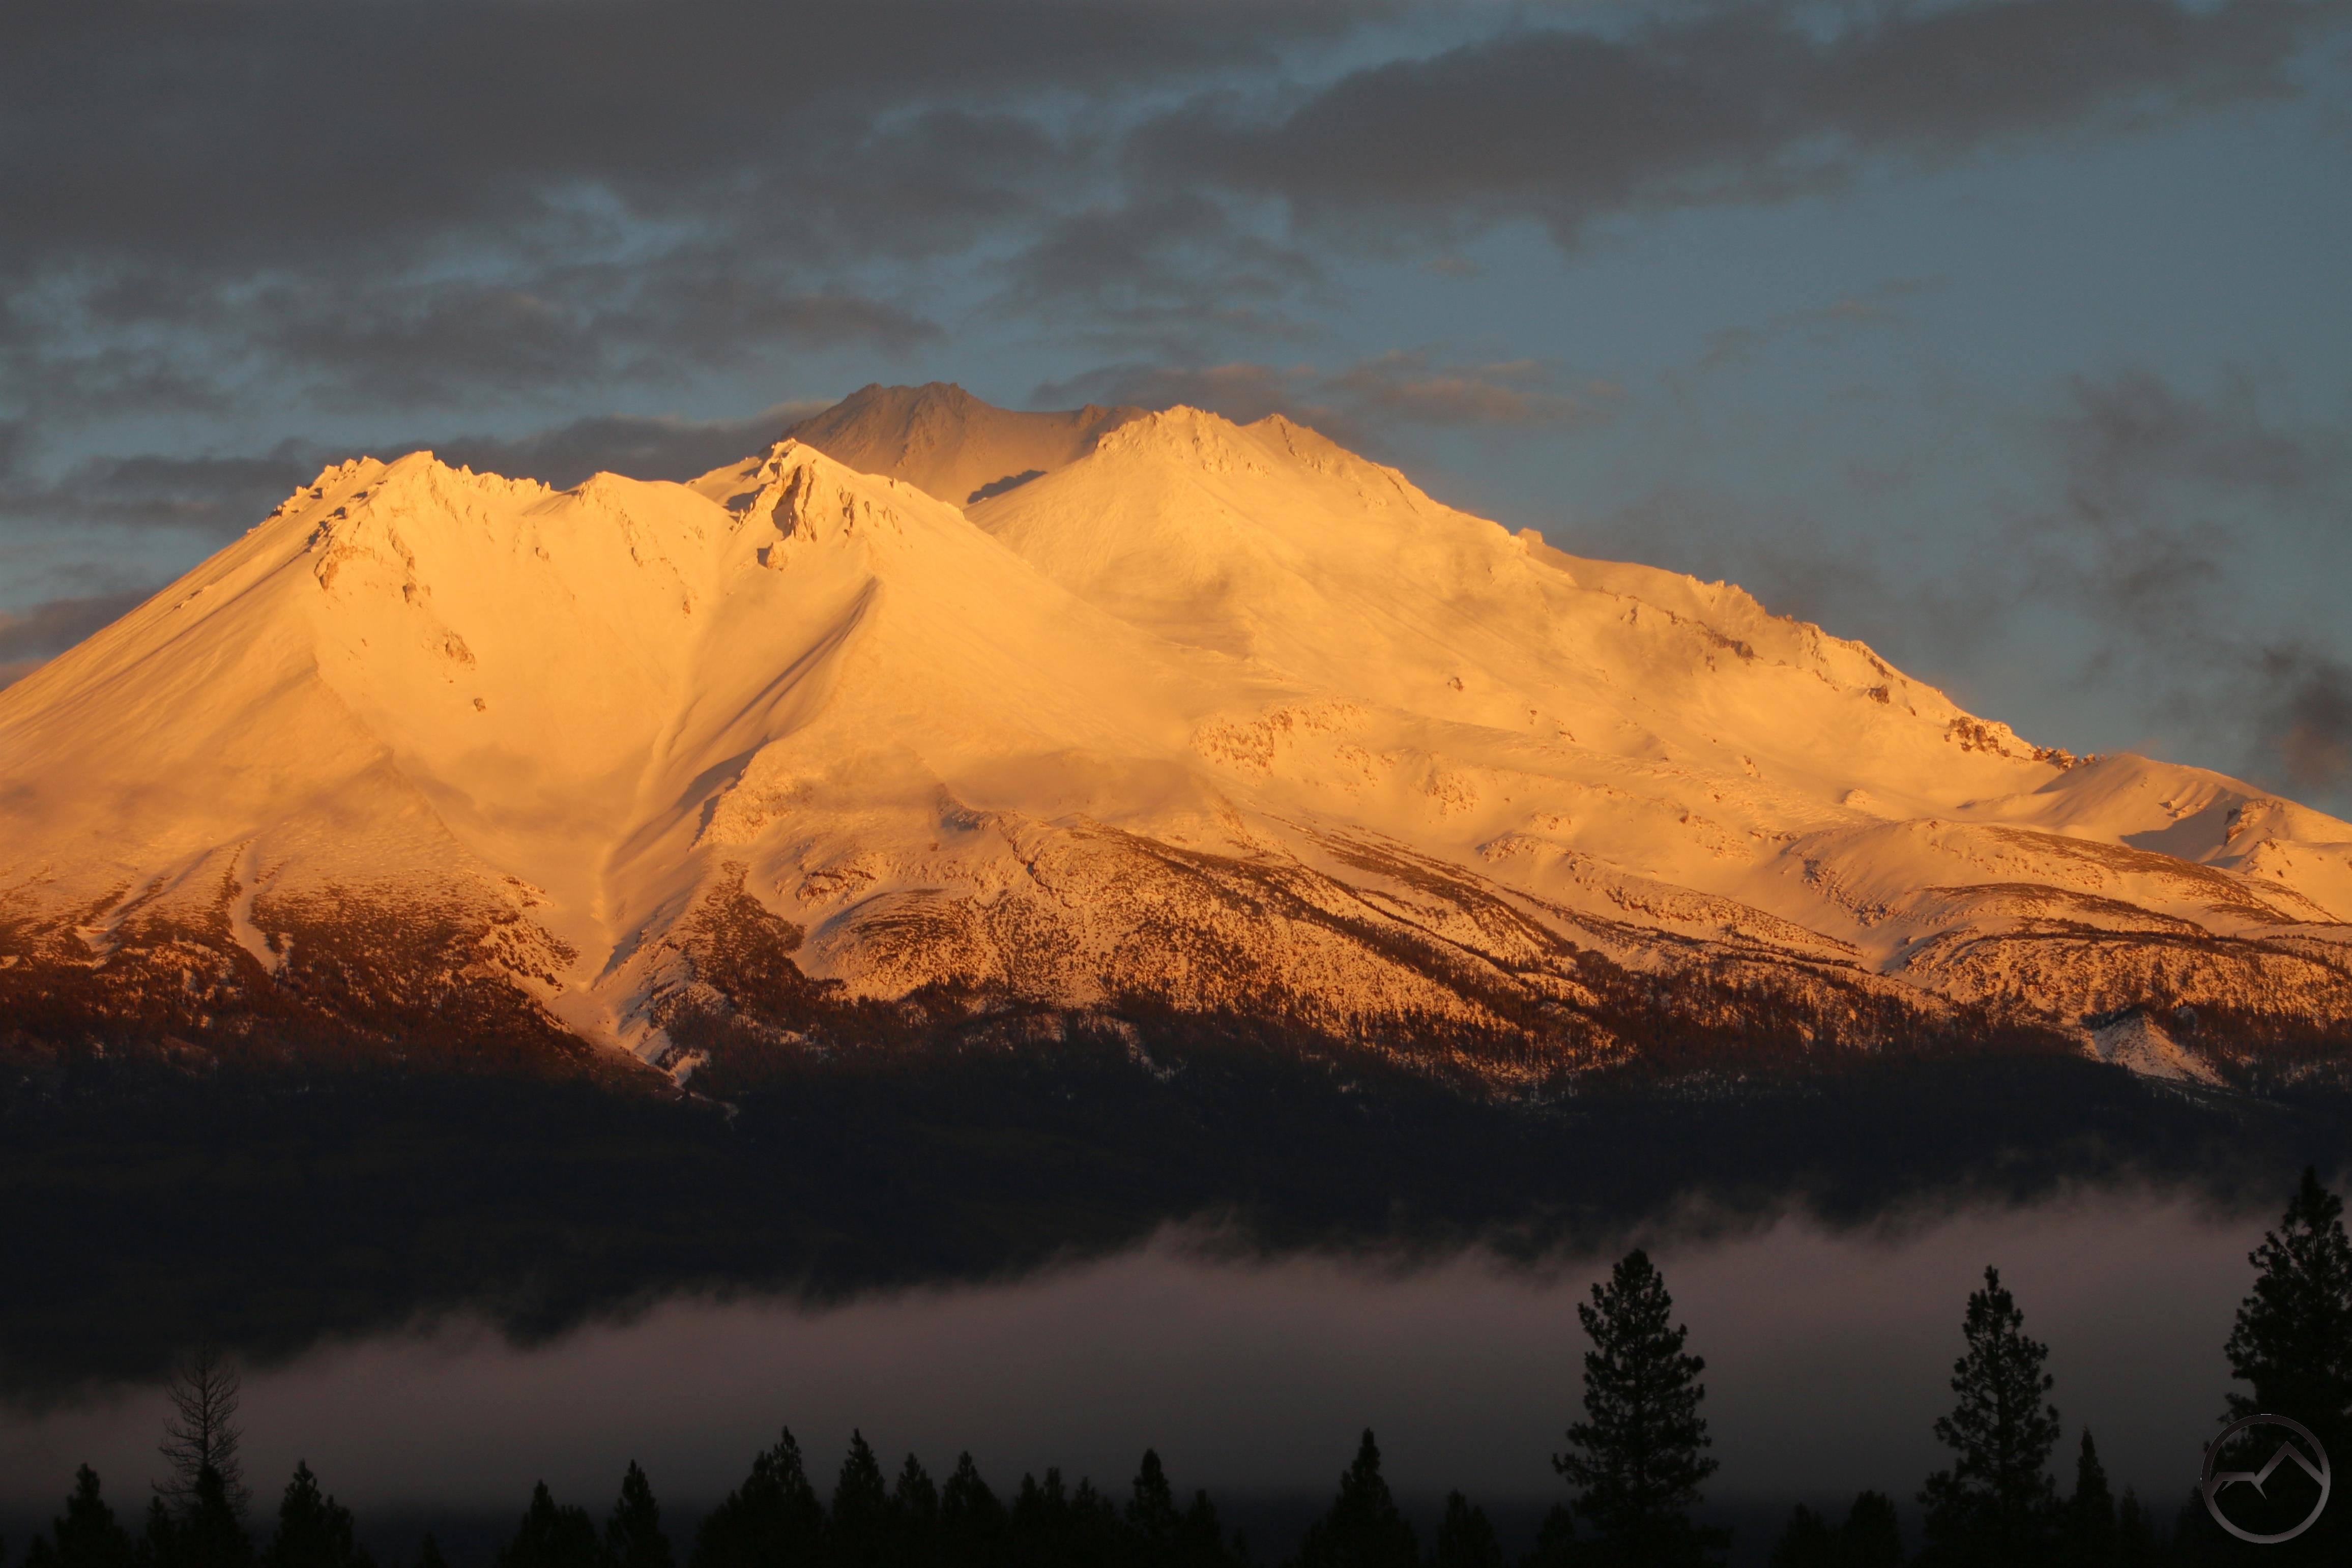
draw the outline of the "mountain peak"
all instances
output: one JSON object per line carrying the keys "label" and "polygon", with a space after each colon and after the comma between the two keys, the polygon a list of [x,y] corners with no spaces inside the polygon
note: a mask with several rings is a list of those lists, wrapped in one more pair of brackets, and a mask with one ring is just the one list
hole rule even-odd
{"label": "mountain peak", "polygon": [[[253,985],[311,985],[394,930],[444,933],[415,951],[422,995],[446,973],[491,975],[572,1031],[671,1062],[729,973],[710,931],[773,930],[772,975],[841,982],[850,997],[1002,994],[1055,1007],[1286,1008],[1340,1025],[1402,1016],[1538,1032],[1542,1051],[1614,1052],[1591,988],[1606,967],[1738,975],[1812,1010],[1988,1006],[2061,1028],[2135,1005],[2351,1016],[2352,827],[2216,774],[2125,756],[2070,766],[1851,643],[1677,573],[1580,558],[1427,498],[1402,476],[1280,416],[1242,425],[1193,406],[1013,413],[940,384],[863,389],[758,454],[683,486],[603,473],[570,490],[447,467],[427,454],[339,465],[165,591],[0,698],[0,956],[55,976],[147,943],[155,999],[183,997],[181,943],[225,943]],[[763,1050],[804,1037],[782,1013],[760,1025]]]}
{"label": "mountain peak", "polygon": [[1101,435],[1146,414],[1141,408],[1087,405],[1074,410],[1022,413],[989,405],[954,384],[931,383],[918,386],[868,384],[835,405],[794,425],[783,434],[858,470],[900,479],[950,504],[963,506],[1006,491],[1086,455]]}

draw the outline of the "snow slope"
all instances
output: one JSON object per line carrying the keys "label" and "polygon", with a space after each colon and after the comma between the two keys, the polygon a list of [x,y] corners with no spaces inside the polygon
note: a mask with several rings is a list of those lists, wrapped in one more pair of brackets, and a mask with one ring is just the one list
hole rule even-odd
{"label": "snow slope", "polygon": [[27,1008],[163,1006],[182,1033],[218,1027],[269,986],[389,1040],[393,1004],[431,1009],[456,984],[504,988],[547,1028],[681,1068],[725,1039],[822,1038],[824,1006],[914,996],[1109,1014],[1126,1006],[1264,1016],[1318,1037],[1436,1054],[1490,1079],[1612,1061],[1645,1048],[1625,1020],[1670,987],[1682,1024],[1732,1050],[1775,1029],[1864,1045],[1956,1020],[2038,1022],[2135,1068],[2195,1078],[2234,1047],[2217,1028],[2123,1048],[2086,1022],[2132,1009],[2336,1031],[2352,1015],[2352,826],[2217,774],[2126,755],[2085,761],[2028,744],[1845,640],[1775,615],[1734,586],[1576,556],[1436,503],[1404,479],[1277,416],[1244,427],[1192,409],[1011,416],[951,389],[866,389],[761,454],[683,486],[600,475],[569,492],[410,458],[331,468],[247,535],[115,625],[0,693],[0,979]]}

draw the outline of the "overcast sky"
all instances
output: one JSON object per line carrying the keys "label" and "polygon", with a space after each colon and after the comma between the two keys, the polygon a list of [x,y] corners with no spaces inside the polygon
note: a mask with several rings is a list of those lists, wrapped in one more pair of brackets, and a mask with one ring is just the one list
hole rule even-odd
{"label": "overcast sky", "polygon": [[1245,417],[1280,407],[1406,469],[1441,497],[1582,552],[1725,577],[1888,657],[2045,744],[2145,751],[2235,772],[2343,811],[2352,795],[2352,8],[2302,0],[1977,0],[1915,5],[1369,4],[711,0],[105,5],[28,0],[0,10],[0,679],[58,650],[235,536],[331,458],[413,448],[569,484],[597,467],[678,478],[761,446],[795,414],[871,381],[951,380],[1009,406],[1187,400]]}

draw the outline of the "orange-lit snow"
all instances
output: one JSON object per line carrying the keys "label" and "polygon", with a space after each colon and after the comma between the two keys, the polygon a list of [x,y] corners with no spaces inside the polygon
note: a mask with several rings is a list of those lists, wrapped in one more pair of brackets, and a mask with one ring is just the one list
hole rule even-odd
{"label": "orange-lit snow", "polygon": [[[2049,929],[2264,936],[2343,959],[2352,920],[2352,826],[2215,773],[2125,755],[2079,763],[1969,714],[1858,645],[1769,612],[1738,587],[1576,555],[1435,503],[1404,479],[1278,416],[1244,426],[1182,407],[962,437],[954,420],[915,443],[843,420],[817,435],[908,477],[863,474],[797,440],[684,486],[601,475],[571,491],[446,468],[427,456],[344,464],[126,618],[0,693],[0,898],[22,909],[79,910],[95,943],[123,905],[220,896],[237,940],[267,962],[271,890],[435,887],[510,902],[578,954],[569,973],[531,987],[573,1027],[652,1053],[644,1005],[665,933],[712,880],[728,877],[809,933],[805,966],[886,994],[959,967],[1073,1004],[1117,991],[1141,925],[1106,837],[1310,866],[1347,882],[1334,842],[1384,843],[1547,910],[1847,963],[1956,997],[2009,994],[2069,1020],[2096,990],[1971,950],[1972,935]],[[1053,954],[925,912],[1018,902],[1053,927]],[[1034,468],[1046,472],[962,508],[908,480],[971,492]],[[1301,952],[1304,984],[1358,984]],[[1393,910],[1412,893],[1355,878]]]}

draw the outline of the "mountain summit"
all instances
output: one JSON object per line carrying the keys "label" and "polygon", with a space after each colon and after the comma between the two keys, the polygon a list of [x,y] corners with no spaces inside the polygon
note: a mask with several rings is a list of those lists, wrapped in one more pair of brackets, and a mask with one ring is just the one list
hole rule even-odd
{"label": "mountain summit", "polygon": [[793,426],[783,437],[814,447],[854,469],[901,479],[940,500],[962,506],[1004,492],[1086,455],[1101,435],[1146,413],[1141,408],[1087,405],[1077,410],[1045,413],[1013,412],[987,405],[955,384],[933,383],[919,387],[887,387],[870,384],[831,408]]}
{"label": "mountain summit", "polygon": [[1581,557],[1436,502],[1404,478],[1277,416],[1243,426],[1194,408],[1015,414],[936,386],[864,389],[759,454],[681,486],[601,474],[571,490],[447,468],[425,454],[330,468],[235,544],[0,696],[0,1013],[23,1040],[168,1040],[174,1048],[569,1058],[674,1074],[760,1054],[877,1050],[899,1032],[986,1027],[1008,1041],[1186,1019],[1249,1026],[1317,1051],[1376,1053],[1496,1089],[1559,1084],[1596,1067],[1743,1063],[2027,1035],[2159,1075],[2212,1080],[2288,1068],[2352,1022],[2352,826],[2217,773],[2125,755],[2085,760],[2030,743],[1847,642],[1717,582]]}

